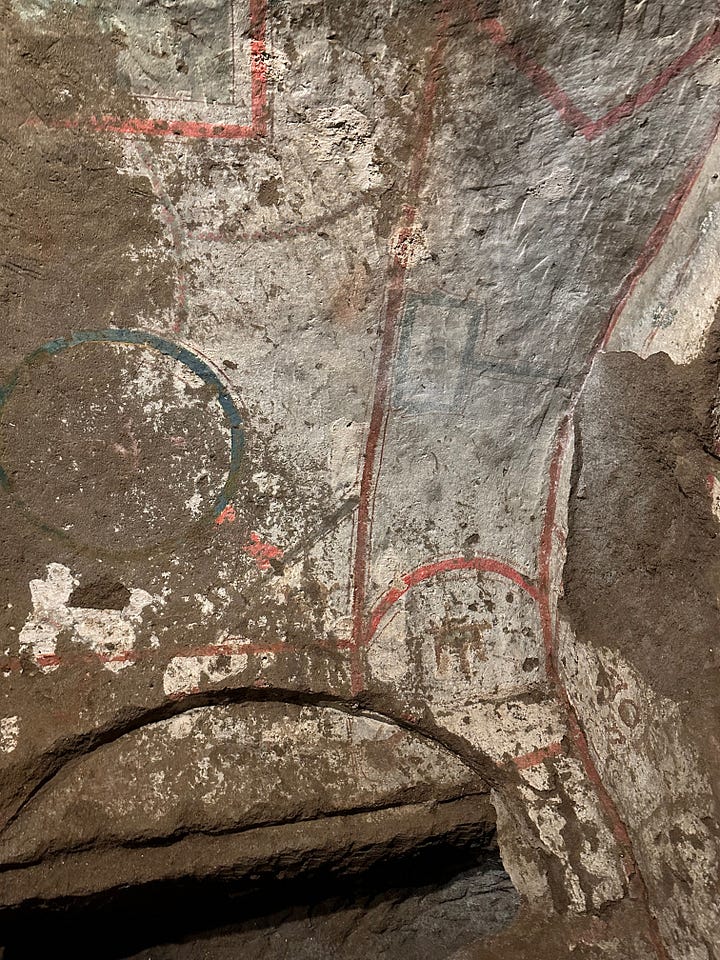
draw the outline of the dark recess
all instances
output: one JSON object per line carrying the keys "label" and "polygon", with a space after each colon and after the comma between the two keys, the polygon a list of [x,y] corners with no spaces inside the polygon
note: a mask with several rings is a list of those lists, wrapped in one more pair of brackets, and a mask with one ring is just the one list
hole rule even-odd
{"label": "dark recess", "polygon": [[[387,943],[394,957],[442,958],[448,945],[477,940],[477,910],[471,896],[465,909],[467,930],[463,931],[461,893],[481,879],[502,906],[502,916],[491,921],[489,933],[506,926],[517,910],[518,898],[504,870],[494,837],[486,829],[469,839],[466,833],[419,840],[417,848],[402,856],[389,856],[368,866],[361,850],[341,867],[322,866],[287,879],[266,874],[249,879],[223,876],[201,880],[188,878],[117,889],[90,898],[58,900],[0,911],[0,937],[4,946],[3,960],[25,960],[45,956],[71,956],[76,960],[120,960],[149,949],[147,956],[174,957],[215,957],[209,938],[223,934],[239,935],[252,931],[270,931],[284,923],[322,923],[349,909],[368,909],[385,900],[419,918],[427,911],[425,900],[430,895],[434,909],[445,902],[444,887],[451,888],[446,901],[452,905],[446,918],[442,916],[436,943],[424,943],[419,954],[403,934],[398,952]],[[231,955],[247,958],[267,956],[252,950],[244,952],[240,941]],[[386,930],[379,937],[395,937],[398,931]],[[347,951],[324,955],[348,957]],[[113,856],[108,853],[108,871]]]}

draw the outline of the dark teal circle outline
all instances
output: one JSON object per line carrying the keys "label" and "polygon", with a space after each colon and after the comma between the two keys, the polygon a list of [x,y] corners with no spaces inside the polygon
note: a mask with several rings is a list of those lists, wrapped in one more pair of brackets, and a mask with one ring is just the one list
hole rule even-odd
{"label": "dark teal circle outline", "polygon": [[[245,444],[244,424],[241,415],[226,386],[212,368],[188,349],[149,332],[133,329],[112,328],[103,330],[80,331],[67,338],[59,338],[48,342],[30,353],[15,370],[6,384],[0,387],[0,417],[17,384],[21,367],[28,367],[36,360],[44,356],[52,357],[70,348],[87,343],[123,343],[149,347],[182,363],[207,384],[217,390],[217,399],[230,425],[231,441],[230,463],[226,480],[213,505],[213,512],[216,517],[229,503],[237,489],[240,464]],[[6,472],[0,463],[0,487],[11,493],[11,486]]]}

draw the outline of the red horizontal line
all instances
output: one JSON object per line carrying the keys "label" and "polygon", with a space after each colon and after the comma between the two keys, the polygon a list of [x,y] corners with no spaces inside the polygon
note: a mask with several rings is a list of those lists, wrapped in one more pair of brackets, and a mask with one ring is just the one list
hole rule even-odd
{"label": "red horizontal line", "polygon": [[267,136],[267,101],[266,32],[267,0],[249,0],[251,41],[250,46],[251,124],[233,124],[134,117],[126,118],[108,115],[52,121],[49,125],[57,128],[86,129],[101,133],[140,136],[180,137],[207,140],[218,139],[229,140],[248,139]]}
{"label": "red horizontal line", "polygon": [[563,753],[563,746],[561,742],[556,741],[549,744],[534,751],[514,757],[513,762],[519,770],[524,770],[538,765],[548,758],[554,757]]}
{"label": "red horizontal line", "polygon": [[256,125],[218,124],[180,120],[168,121],[149,118],[122,118],[111,116],[87,117],[53,121],[51,125],[58,128],[89,129],[96,132],[131,135],[162,136],[174,136],[201,139],[246,139],[261,135]]}

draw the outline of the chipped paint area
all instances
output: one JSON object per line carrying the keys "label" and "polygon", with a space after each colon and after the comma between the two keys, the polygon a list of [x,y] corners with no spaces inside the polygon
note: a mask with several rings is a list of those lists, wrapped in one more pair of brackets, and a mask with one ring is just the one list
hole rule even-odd
{"label": "chipped paint area", "polygon": [[84,646],[94,654],[107,670],[117,673],[130,665],[136,638],[136,630],[142,620],[145,609],[160,602],[160,598],[136,587],[129,592],[129,598],[122,610],[92,609],[70,606],[69,601],[73,592],[80,582],[65,565],[50,563],[45,578],[30,581],[30,591],[33,607],[19,635],[19,652],[30,658],[44,672],[51,672],[59,668],[62,659],[57,655],[58,641],[62,634],[73,644]]}
{"label": "chipped paint area", "polygon": [[[174,696],[196,692],[206,685],[216,684],[242,673],[248,665],[248,655],[225,653],[219,655],[195,656],[190,655],[175,657],[171,659],[163,674],[163,689],[167,696]],[[265,656],[271,659],[271,654]]]}

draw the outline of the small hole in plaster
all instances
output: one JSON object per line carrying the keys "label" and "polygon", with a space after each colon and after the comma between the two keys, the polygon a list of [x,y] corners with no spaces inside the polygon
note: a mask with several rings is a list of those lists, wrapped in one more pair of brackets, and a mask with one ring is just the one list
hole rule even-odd
{"label": "small hole in plaster", "polygon": [[77,587],[72,593],[68,601],[68,606],[78,608],[86,608],[102,610],[114,609],[121,610],[125,607],[130,599],[131,593],[124,584],[105,578],[101,578],[92,582]]}

